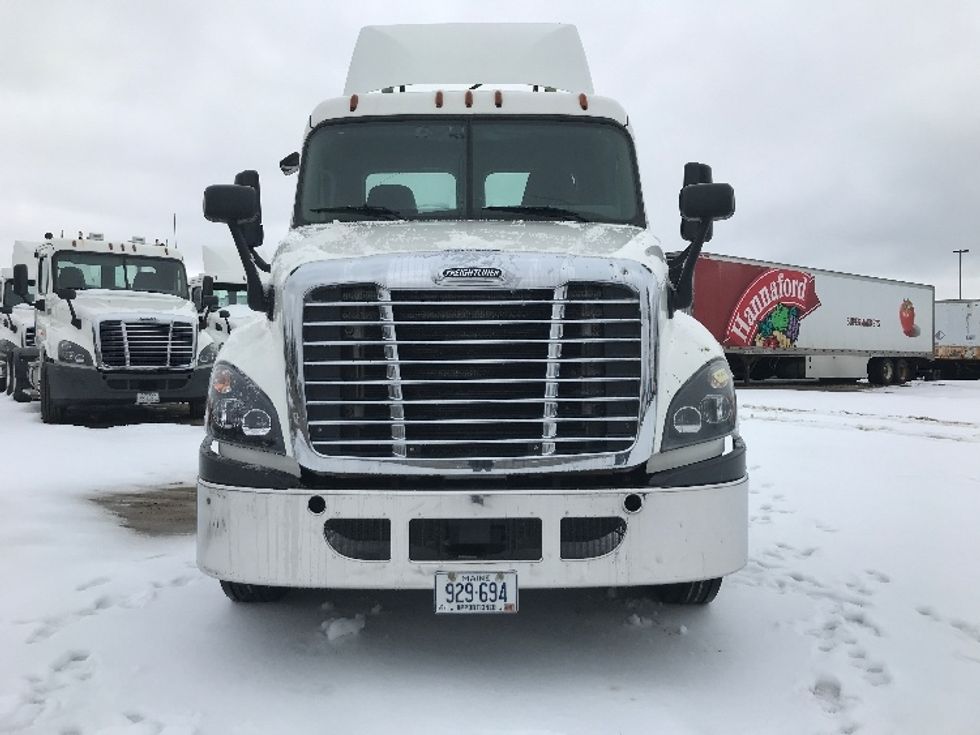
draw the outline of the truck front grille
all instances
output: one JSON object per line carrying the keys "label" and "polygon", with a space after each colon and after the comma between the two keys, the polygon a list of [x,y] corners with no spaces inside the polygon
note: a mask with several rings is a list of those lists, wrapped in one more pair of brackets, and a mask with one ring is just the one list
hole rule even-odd
{"label": "truck front grille", "polygon": [[635,443],[639,425],[642,366],[640,295],[628,286],[574,281],[556,288],[508,290],[497,288],[390,289],[369,284],[318,287],[307,293],[303,311],[303,386],[311,448],[326,457],[441,459],[465,460],[606,454],[626,451]]}
{"label": "truck front grille", "polygon": [[99,328],[101,363],[104,367],[115,368],[189,368],[193,363],[195,347],[195,326],[192,322],[170,321],[135,321],[107,320],[100,323]]}

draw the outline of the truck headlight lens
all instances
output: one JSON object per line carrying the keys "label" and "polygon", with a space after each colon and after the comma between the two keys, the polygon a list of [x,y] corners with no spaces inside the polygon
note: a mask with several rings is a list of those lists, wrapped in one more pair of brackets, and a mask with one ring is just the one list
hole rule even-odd
{"label": "truck headlight lens", "polygon": [[667,412],[665,432],[661,448],[667,450],[723,437],[733,432],[736,425],[736,402],[733,377],[727,363],[723,358],[708,363],[699,370],[682,386],[673,399]]}
{"label": "truck headlight lens", "polygon": [[61,340],[58,344],[58,361],[81,366],[93,366],[93,361],[91,353],[78,344],[68,340]]}
{"label": "truck headlight lens", "polygon": [[276,411],[270,399],[251,379],[230,364],[218,362],[212,370],[208,401],[207,428],[210,435],[219,440],[240,445],[264,449],[281,453],[285,452],[283,437]]}
{"label": "truck headlight lens", "polygon": [[214,363],[218,353],[218,346],[212,342],[201,350],[198,356],[198,365],[204,365]]}

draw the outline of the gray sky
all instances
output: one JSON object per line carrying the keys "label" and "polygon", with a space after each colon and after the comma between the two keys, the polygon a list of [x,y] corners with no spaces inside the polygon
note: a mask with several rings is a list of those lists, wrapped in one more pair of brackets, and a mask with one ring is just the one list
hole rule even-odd
{"label": "gray sky", "polygon": [[717,225],[710,251],[935,284],[938,298],[956,297],[957,259],[952,249],[971,248],[964,258],[964,297],[980,298],[980,236],[968,216],[980,203],[980,2],[616,2],[314,2],[54,2],[50,0],[0,0],[0,260],[7,265],[13,239],[39,239],[43,232],[101,231],[111,238],[172,238],[172,213],[177,212],[177,238],[193,274],[200,265],[199,247],[204,242],[231,243],[226,229],[202,219],[201,194],[207,184],[230,181],[237,170],[255,167],[262,175],[266,242],[276,242],[286,229],[296,179],[280,175],[277,160],[300,147],[304,122],[317,101],[340,94],[357,31],[365,24],[454,21],[556,21],[576,23],[583,38],[597,92],[617,99],[626,107],[635,130],[651,227],[671,250],[678,246],[676,197],[685,160],[704,160],[737,189],[736,218]]}

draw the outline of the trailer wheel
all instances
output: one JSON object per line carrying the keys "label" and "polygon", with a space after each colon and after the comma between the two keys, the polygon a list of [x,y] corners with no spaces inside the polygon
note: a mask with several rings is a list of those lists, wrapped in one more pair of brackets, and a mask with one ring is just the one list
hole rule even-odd
{"label": "trailer wheel", "polygon": [[910,362],[906,358],[901,358],[896,361],[895,368],[895,382],[899,384],[905,384],[912,380],[914,376],[913,368]]}
{"label": "trailer wheel", "polygon": [[40,392],[41,414],[42,422],[46,424],[60,424],[64,422],[66,411],[65,407],[56,405],[51,397],[50,384],[50,379],[44,363],[42,363],[40,374]]}
{"label": "trailer wheel", "polygon": [[288,592],[287,588],[254,585],[221,580],[220,585],[225,595],[231,600],[237,603],[255,603],[274,602],[282,599]]}
{"label": "trailer wheel", "polygon": [[875,385],[885,386],[890,385],[894,382],[896,370],[895,364],[891,358],[883,357],[871,359],[868,364],[868,376],[869,382]]}
{"label": "trailer wheel", "polygon": [[670,604],[703,605],[709,603],[714,600],[718,593],[722,582],[721,578],[703,580],[655,586],[653,589],[654,593],[660,601]]}

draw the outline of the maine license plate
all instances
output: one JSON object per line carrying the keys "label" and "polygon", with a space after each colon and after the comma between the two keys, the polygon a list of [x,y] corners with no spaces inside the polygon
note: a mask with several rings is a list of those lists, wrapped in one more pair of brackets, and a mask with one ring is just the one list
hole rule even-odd
{"label": "maine license plate", "polygon": [[160,396],[159,392],[138,392],[136,398],[136,404],[141,405],[160,404]]}
{"label": "maine license plate", "polygon": [[517,574],[514,570],[507,572],[437,572],[435,576],[434,605],[436,614],[503,613],[518,613],[518,587]]}

